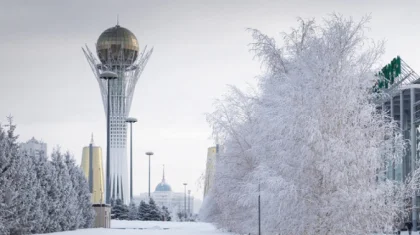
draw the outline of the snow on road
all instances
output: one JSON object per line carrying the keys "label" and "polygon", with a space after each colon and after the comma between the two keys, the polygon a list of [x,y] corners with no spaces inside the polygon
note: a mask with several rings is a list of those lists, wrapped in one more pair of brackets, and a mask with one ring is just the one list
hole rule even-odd
{"label": "snow on road", "polygon": [[213,225],[207,223],[183,222],[172,222],[150,221],[123,221],[113,220],[111,223],[111,229],[97,228],[63,232],[53,233],[51,234],[58,235],[233,235],[230,233],[228,233],[217,230]]}
{"label": "snow on road", "polygon": [[[49,235],[233,235],[235,234],[220,231],[216,229],[213,225],[207,223],[181,222],[172,222],[150,221],[123,221],[113,220],[111,223],[111,229],[97,228],[88,229],[84,229],[73,231],[62,232],[52,233]],[[408,235],[408,231],[405,231],[400,233],[403,235]],[[419,235],[419,232],[413,232],[412,235]]]}

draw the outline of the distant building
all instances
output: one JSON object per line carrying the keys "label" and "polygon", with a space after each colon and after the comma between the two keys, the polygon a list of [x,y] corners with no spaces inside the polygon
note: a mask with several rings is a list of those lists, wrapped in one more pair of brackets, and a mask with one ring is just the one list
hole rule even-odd
{"label": "distant building", "polygon": [[[151,192],[151,196],[159,207],[166,206],[171,213],[185,212],[185,206],[188,214],[192,215],[194,211],[194,196],[191,196],[190,192],[184,193],[186,192],[173,192],[171,186],[166,182],[165,177],[165,172],[163,168],[163,174],[162,181],[156,187],[154,192]],[[142,200],[146,202],[149,200],[148,193],[141,193],[140,196],[134,196],[133,200],[137,205]]]}
{"label": "distant building", "polygon": [[[84,147],[82,153],[82,158],[81,167],[88,181],[90,190],[92,194],[92,204],[101,204],[105,203],[104,190],[103,162],[102,159],[102,151],[101,147],[95,146],[93,138],[93,134],[89,146]],[[90,165],[93,167],[90,169]],[[90,161],[90,157],[92,158]]]}
{"label": "distant building", "polygon": [[33,136],[32,139],[31,139],[25,143],[21,143],[20,146],[20,151],[25,154],[32,157],[36,156],[40,156],[47,157],[47,144],[41,141],[36,140]]}
{"label": "distant building", "polygon": [[216,147],[212,147],[208,148],[207,158],[206,167],[205,179],[204,186],[204,197],[206,196],[213,184],[214,180],[214,175],[217,157],[217,155],[219,151],[219,145],[214,146]]}

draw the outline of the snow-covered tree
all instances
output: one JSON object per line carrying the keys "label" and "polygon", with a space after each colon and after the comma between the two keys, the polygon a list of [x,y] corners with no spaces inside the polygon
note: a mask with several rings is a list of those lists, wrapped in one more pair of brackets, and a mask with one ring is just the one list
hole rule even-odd
{"label": "snow-covered tree", "polygon": [[94,219],[95,213],[92,207],[91,198],[91,193],[90,193],[87,181],[80,167],[76,165],[74,158],[73,158],[68,151],[65,155],[65,163],[67,167],[71,179],[72,187],[70,192],[72,205],[68,211],[67,210],[70,225],[72,223],[71,230],[79,228],[89,228],[93,226]]}
{"label": "snow-covered tree", "polygon": [[78,207],[81,212],[82,216],[82,221],[80,224],[80,228],[91,228],[93,225],[95,218],[95,212],[92,206],[91,198],[91,194],[89,190],[89,186],[84,174],[81,168],[77,168],[78,188]]}
{"label": "snow-covered tree", "polygon": [[150,198],[149,203],[149,218],[148,216],[147,220],[154,221],[160,221],[161,219],[161,212],[159,207],[158,207],[153,199],[154,198]]}
{"label": "snow-covered tree", "polygon": [[[215,101],[216,111],[208,115],[207,119],[213,128],[214,132],[218,139],[223,145],[218,154],[215,174],[214,179],[216,183],[210,190],[204,201],[201,212],[203,219],[215,223],[219,226],[240,232],[247,233],[257,231],[254,229],[250,230],[250,228],[257,228],[257,214],[256,210],[257,206],[256,200],[257,196],[255,193],[258,187],[252,175],[258,165],[258,160],[257,155],[253,154],[254,149],[259,141],[258,130],[258,121],[255,115],[255,110],[258,103],[258,98],[255,91],[243,92],[235,87],[231,86],[227,95],[223,99]],[[244,228],[243,224],[248,224]]]}
{"label": "snow-covered tree", "polygon": [[321,24],[317,24],[312,20],[306,21],[300,20],[300,26],[284,36],[283,45],[279,47],[275,40],[256,30],[252,30],[255,41],[252,45],[252,51],[262,60],[265,70],[259,81],[258,93],[245,93],[233,88],[228,96],[216,105],[216,111],[209,115],[208,119],[223,147],[216,164],[215,182],[203,205],[202,215],[219,226],[240,233],[255,233],[257,229],[257,207],[258,189],[261,188],[261,203],[263,232],[270,234],[359,234],[388,231],[394,227],[403,210],[405,187],[384,178],[385,162],[399,162],[404,153],[404,144],[396,124],[386,114],[377,112],[372,97],[371,88],[375,82],[374,71],[378,59],[383,51],[383,43],[372,43],[365,35],[365,28],[368,18],[356,22],[338,15],[333,15]]}
{"label": "snow-covered tree", "polygon": [[50,163],[52,167],[52,174],[51,187],[49,193],[49,197],[51,205],[49,209],[49,214],[53,219],[48,227],[48,232],[63,231],[69,230],[71,226],[70,225],[66,213],[72,205],[66,202],[71,199],[71,190],[72,186],[70,177],[69,172],[67,166],[64,162],[64,157],[59,149],[55,149],[52,155],[52,159]]}
{"label": "snow-covered tree", "polygon": [[65,212],[65,216],[67,219],[68,227],[64,230],[74,230],[80,227],[80,224],[83,223],[82,211],[80,209],[78,204],[79,204],[78,196],[79,192],[78,169],[76,165],[75,161],[71,156],[69,152],[66,152],[63,159],[68,171],[71,184],[68,193],[69,195],[67,203],[68,203],[68,207]]}
{"label": "snow-covered tree", "polygon": [[129,209],[127,205],[125,205],[121,199],[117,199],[115,200],[115,204],[112,208],[112,215],[113,215],[112,219],[123,220],[127,220],[128,218]]}
{"label": "snow-covered tree", "polygon": [[162,213],[162,220],[165,221],[171,221],[171,215],[167,207],[163,206],[161,211]]}
{"label": "snow-covered tree", "polygon": [[138,208],[136,204],[132,201],[131,201],[129,205],[128,218],[128,220],[137,220],[139,219],[138,212]]}
{"label": "snow-covered tree", "polygon": [[139,220],[145,221],[148,220],[150,213],[149,205],[147,204],[142,200],[140,203],[138,210],[138,216]]}
{"label": "snow-covered tree", "polygon": [[29,233],[32,229],[33,224],[36,222],[34,215],[33,206],[36,202],[35,195],[36,197],[35,188],[31,186],[34,184],[36,179],[32,171],[33,165],[31,159],[24,158],[19,152],[17,142],[16,143],[17,137],[14,133],[16,126],[13,124],[11,116],[8,119],[8,130],[6,131],[0,124],[0,224],[0,228],[3,234],[14,234]]}
{"label": "snow-covered tree", "polygon": [[[48,196],[48,192],[50,191],[50,183],[53,179],[51,178],[52,168],[47,159],[44,155],[39,155],[31,157],[33,161],[34,169],[36,176],[36,181],[33,186],[36,188],[36,200],[34,204],[33,204],[36,218],[36,224],[35,222],[32,229],[32,233],[42,233],[46,232],[51,219],[52,220],[55,218],[50,218],[49,213],[49,209],[51,205],[50,200]],[[30,157],[25,155],[25,157],[30,158]]]}
{"label": "snow-covered tree", "polygon": [[18,149],[17,136],[13,133],[16,127],[13,123],[10,116],[8,125],[0,126],[0,234],[13,235],[53,232],[91,227],[94,219],[94,212],[90,200],[91,196],[89,192],[87,182],[81,169],[76,165],[69,153],[62,155],[59,150],[55,150],[52,156],[52,161],[48,161],[45,156],[28,156]]}

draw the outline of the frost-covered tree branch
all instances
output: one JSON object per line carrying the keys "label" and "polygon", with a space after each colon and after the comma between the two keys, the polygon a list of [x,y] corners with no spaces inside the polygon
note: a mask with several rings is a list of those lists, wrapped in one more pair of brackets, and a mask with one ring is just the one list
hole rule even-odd
{"label": "frost-covered tree branch", "polygon": [[203,217],[223,228],[240,233],[256,233],[256,224],[258,185],[261,185],[263,232],[269,234],[363,234],[378,232],[389,232],[396,228],[406,214],[405,204],[411,189],[418,189],[420,174],[413,175],[413,179],[405,184],[388,180],[383,176],[388,167],[401,161],[406,146],[397,124],[386,114],[377,112],[370,93],[375,79],[373,75],[384,48],[383,42],[376,42],[366,37],[365,33],[370,17],[364,17],[358,22],[334,13],[318,25],[314,20],[298,20],[299,26],[288,33],[283,34],[283,46],[278,46],[275,40],[257,30],[251,30],[254,41],[250,46],[256,58],[260,59],[264,70],[259,79],[258,91],[252,96],[231,87],[227,96],[216,103],[215,111],[206,117],[216,136],[222,136],[222,152],[218,155],[214,186],[205,200],[202,211]]}

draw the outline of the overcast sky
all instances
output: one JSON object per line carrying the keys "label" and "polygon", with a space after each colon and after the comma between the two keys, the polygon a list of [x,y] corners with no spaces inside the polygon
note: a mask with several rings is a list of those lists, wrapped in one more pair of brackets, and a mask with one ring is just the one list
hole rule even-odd
{"label": "overcast sky", "polygon": [[359,19],[364,14],[372,14],[370,37],[377,39],[386,39],[387,52],[383,59],[384,63],[399,55],[413,68],[420,73],[420,21],[418,17],[419,2],[413,1],[311,0],[243,1],[179,1],[175,0],[159,1],[106,1],[56,0],[18,1],[0,0],[0,95],[0,121],[6,121],[6,116],[12,113],[18,126],[17,132],[20,136],[20,141],[26,141],[33,136],[46,142],[49,153],[56,144],[72,152],[79,163],[83,146],[88,145],[93,131],[96,143],[106,150],[106,121],[98,84],[80,48],[86,44],[94,51],[95,42],[104,30],[115,25],[118,13],[120,25],[129,29],[137,36],[141,48],[147,45],[154,48],[154,52],[136,86],[130,116],[136,117],[140,121],[134,125],[134,194],[147,191],[147,158],[143,152],[155,151],[152,162],[152,190],[161,181],[162,164],[166,164],[166,179],[175,191],[183,191],[183,182],[187,182],[197,198],[202,196],[202,191],[196,184],[198,178],[204,172],[207,150],[214,143],[210,138],[211,130],[206,123],[204,113],[212,111],[212,102],[226,91],[226,84],[232,84],[244,88],[247,83],[255,84],[255,76],[260,74],[259,64],[248,51],[248,45],[253,40],[245,28],[256,28],[269,35],[277,37],[279,33],[297,25],[296,17],[314,17],[319,21],[329,13],[336,12]]}

